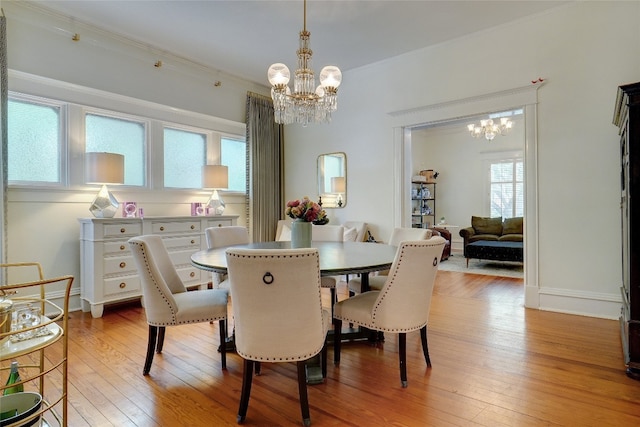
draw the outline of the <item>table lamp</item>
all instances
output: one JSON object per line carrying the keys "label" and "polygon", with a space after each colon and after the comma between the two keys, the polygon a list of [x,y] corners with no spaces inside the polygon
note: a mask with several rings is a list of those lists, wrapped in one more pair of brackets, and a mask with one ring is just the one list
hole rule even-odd
{"label": "table lamp", "polygon": [[332,192],[337,194],[337,203],[340,208],[343,204],[342,194],[346,192],[346,181],[345,177],[332,177],[331,182]]}
{"label": "table lamp", "polygon": [[225,209],[225,205],[218,192],[219,189],[228,189],[228,167],[223,165],[204,165],[202,169],[202,186],[206,189],[213,189],[211,196],[205,205],[216,215],[222,215]]}
{"label": "table lamp", "polygon": [[85,155],[85,181],[89,184],[102,184],[102,186],[92,203],[89,210],[96,218],[113,218],[118,209],[119,203],[109,191],[106,184],[124,184],[124,156],[120,154],[101,152],[87,152]]}

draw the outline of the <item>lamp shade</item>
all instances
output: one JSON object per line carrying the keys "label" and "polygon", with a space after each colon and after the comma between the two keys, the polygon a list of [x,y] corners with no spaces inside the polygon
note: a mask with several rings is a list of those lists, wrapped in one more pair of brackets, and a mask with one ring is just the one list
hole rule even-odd
{"label": "lamp shade", "polygon": [[203,188],[220,189],[224,189],[228,188],[228,167],[223,165],[204,165],[202,168],[202,184]]}
{"label": "lamp shade", "polygon": [[85,179],[86,183],[113,184],[124,184],[124,156],[120,154],[101,152],[87,152],[85,155]]}
{"label": "lamp shade", "polygon": [[345,177],[332,177],[331,180],[331,184],[332,192],[335,193],[345,193],[346,189],[346,181]]}

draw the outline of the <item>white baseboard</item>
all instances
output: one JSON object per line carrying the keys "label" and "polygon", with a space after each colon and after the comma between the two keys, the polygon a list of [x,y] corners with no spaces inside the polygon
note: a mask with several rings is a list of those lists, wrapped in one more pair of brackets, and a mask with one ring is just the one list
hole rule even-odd
{"label": "white baseboard", "polygon": [[611,294],[570,290],[554,288],[534,288],[532,289],[527,289],[527,292],[533,291],[537,289],[538,308],[541,310],[608,319],[619,319],[622,302],[618,294]]}

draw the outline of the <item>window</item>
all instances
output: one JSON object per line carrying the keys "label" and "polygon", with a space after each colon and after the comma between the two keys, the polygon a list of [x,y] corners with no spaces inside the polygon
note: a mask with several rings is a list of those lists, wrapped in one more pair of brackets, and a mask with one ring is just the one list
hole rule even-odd
{"label": "window", "polygon": [[202,188],[201,167],[206,164],[220,164],[228,166],[228,191],[246,192],[246,145],[244,141],[230,137],[221,137],[218,133],[204,130],[200,132],[193,130],[187,130],[165,127],[164,132],[164,187],[171,188]]}
{"label": "window", "polygon": [[206,164],[207,142],[207,136],[204,134],[176,129],[170,128],[164,128],[164,187],[171,188],[202,188],[202,183],[201,172],[202,166]]}
{"label": "window", "polygon": [[63,111],[61,105],[39,101],[10,98],[8,102],[8,181],[13,183],[24,182],[31,182],[51,184],[62,184],[62,154],[64,147],[64,141],[62,135]]}
{"label": "window", "polygon": [[490,211],[491,217],[500,217],[507,218],[524,216],[524,165],[522,159],[505,159],[507,160],[492,161],[490,165]]}
{"label": "window", "polygon": [[223,137],[221,140],[221,164],[228,166],[229,176],[229,191],[246,192],[247,184],[246,174],[247,164],[246,144],[244,140],[239,140]]}
{"label": "window", "polygon": [[107,152],[121,154],[125,156],[125,177],[124,184],[134,186],[145,186],[145,157],[146,131],[144,122],[110,116],[87,113],[85,117],[85,152]]}
{"label": "window", "polygon": [[[121,154],[125,157],[125,170],[124,185],[146,190],[160,190],[164,188],[191,191],[202,191],[201,166],[208,164],[223,164],[229,167],[229,191],[245,192],[247,162],[244,125],[188,112],[182,112],[125,98],[120,99],[112,94],[99,99],[105,102],[94,102],[95,91],[91,91],[91,106],[10,92],[8,106],[8,164],[6,175],[11,186],[62,187],[75,191],[86,184],[84,177],[84,153],[89,152],[107,152]],[[168,122],[155,118],[168,112],[175,121]],[[119,111],[103,107],[123,108]]]}

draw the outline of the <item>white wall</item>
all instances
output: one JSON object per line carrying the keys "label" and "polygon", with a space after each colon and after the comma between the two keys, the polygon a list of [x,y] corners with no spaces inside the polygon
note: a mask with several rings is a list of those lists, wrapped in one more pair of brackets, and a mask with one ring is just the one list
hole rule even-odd
{"label": "white wall", "polygon": [[[330,213],[338,220],[361,220],[374,224],[374,236],[386,239],[396,221],[391,204],[398,175],[394,169],[393,132],[390,112],[447,102],[524,86],[540,76],[548,80],[538,91],[538,195],[539,265],[538,278],[539,306],[544,309],[615,318],[619,314],[620,259],[618,141],[616,128],[611,124],[617,86],[640,80],[640,2],[577,2],[541,15],[345,73],[339,93],[339,107],[330,126],[289,126],[286,131],[286,177],[301,177],[314,169],[316,156],[321,152],[344,151],[348,157],[348,206]],[[285,191],[288,199],[313,192],[312,177],[308,179],[287,179]],[[486,55],[487,49],[493,49],[497,55]]]}
{"label": "white wall", "polygon": [[[268,88],[209,71],[169,56],[159,56],[102,32],[47,14],[43,14],[27,5],[14,2],[3,2],[2,7],[7,18],[8,42],[9,90],[122,111],[133,108],[129,113],[143,115],[157,106],[155,118],[185,123],[185,116],[192,126],[203,126],[215,121],[220,131],[233,132],[244,127],[246,91],[268,94]],[[77,218],[89,216],[88,208],[97,191],[95,187],[62,190],[39,190],[20,188],[10,188],[7,195],[8,201],[8,262],[39,261],[48,277],[70,274],[76,278],[72,292],[71,307],[78,308],[80,287],[79,225]],[[134,200],[145,209],[145,216],[190,215],[190,202],[207,200],[209,193],[204,191],[180,192],[165,191],[161,192],[111,188],[118,200]],[[240,215],[239,224],[244,225],[244,198],[239,195],[225,195],[226,214]],[[80,42],[71,41],[72,32],[80,33]],[[153,65],[158,58],[165,64],[159,69]],[[60,85],[52,84],[47,79],[69,83]],[[218,88],[212,84],[216,79],[223,83]],[[144,100],[138,104],[130,103],[131,99]]]}

